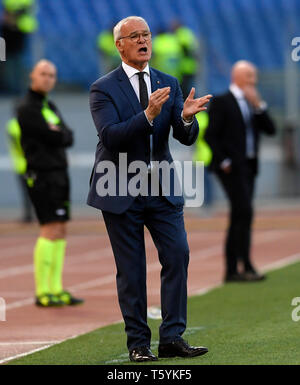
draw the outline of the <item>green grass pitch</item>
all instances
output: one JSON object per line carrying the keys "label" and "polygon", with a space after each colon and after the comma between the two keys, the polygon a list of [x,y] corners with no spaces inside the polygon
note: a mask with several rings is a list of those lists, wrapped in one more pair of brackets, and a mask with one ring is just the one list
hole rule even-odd
{"label": "green grass pitch", "polygon": [[[296,322],[292,320],[292,311],[297,312],[296,306],[292,306],[292,299],[300,296],[300,262],[269,273],[266,281],[255,283],[232,283],[215,289],[204,295],[189,298],[188,307],[188,327],[184,337],[191,345],[203,345],[208,347],[209,351],[205,356],[188,359],[161,359],[154,365],[195,365],[236,364],[300,364],[300,346],[299,342],[300,328],[300,320]],[[92,332],[64,342],[44,350],[7,363],[13,365],[37,365],[41,364],[84,365],[115,365],[130,364],[126,347],[126,341],[123,323],[99,329]],[[159,320],[148,320],[152,331],[152,351],[157,354]]]}

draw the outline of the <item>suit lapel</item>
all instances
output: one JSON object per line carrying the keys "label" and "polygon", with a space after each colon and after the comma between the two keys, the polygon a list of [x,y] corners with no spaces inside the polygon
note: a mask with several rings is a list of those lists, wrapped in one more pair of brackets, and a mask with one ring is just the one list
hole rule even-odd
{"label": "suit lapel", "polygon": [[[120,65],[117,70],[117,75],[119,82],[120,87],[122,91],[125,95],[136,113],[142,112],[142,107],[128,78],[128,77],[122,67],[122,65]],[[162,82],[159,77],[154,70],[150,68],[151,94],[160,87],[162,87]],[[153,131],[155,132],[157,125],[157,120],[159,120],[159,115],[154,121]]]}
{"label": "suit lapel", "polygon": [[[156,73],[151,67],[150,69],[150,73],[151,89],[151,93],[155,92],[157,89],[162,87],[162,82]],[[159,115],[154,119],[153,124],[153,131],[155,135],[156,129],[157,131],[158,124],[157,124],[160,118],[160,115]],[[154,147],[156,144],[156,137],[154,134]]]}
{"label": "suit lapel", "polygon": [[155,72],[152,68],[150,68],[150,72],[151,88],[151,93],[155,92],[159,87],[160,86],[161,82],[158,77],[156,73]]}
{"label": "suit lapel", "polygon": [[128,77],[123,69],[121,65],[120,65],[118,69],[118,78],[120,87],[130,103],[136,113],[142,112],[142,108],[140,103],[130,82]]}

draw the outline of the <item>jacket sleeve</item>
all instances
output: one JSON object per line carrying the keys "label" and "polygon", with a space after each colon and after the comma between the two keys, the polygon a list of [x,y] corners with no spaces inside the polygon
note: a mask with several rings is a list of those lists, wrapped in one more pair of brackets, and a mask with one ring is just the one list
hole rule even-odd
{"label": "jacket sleeve", "polygon": [[225,115],[226,117],[224,103],[220,99],[216,97],[211,102],[208,110],[209,118],[209,124],[205,133],[204,139],[208,143],[212,150],[213,156],[216,164],[221,164],[224,159],[225,161],[226,157],[222,148],[222,132],[224,127],[225,121]]}
{"label": "jacket sleeve", "polygon": [[261,132],[263,132],[268,135],[275,135],[276,131],[275,125],[274,124],[272,120],[267,111],[263,111],[263,112],[255,114],[255,119],[257,126]]}
{"label": "jacket sleeve", "polygon": [[126,151],[134,142],[137,135],[150,135],[152,132],[152,127],[149,123],[145,115],[144,110],[132,116],[127,121],[121,121],[117,106],[116,106],[115,102],[109,94],[99,89],[99,87],[94,83],[91,88],[90,97],[90,107],[92,116],[100,139],[106,149],[110,151]]}
{"label": "jacket sleeve", "polygon": [[17,111],[17,118],[19,123],[24,137],[32,137],[49,146],[60,147],[65,147],[70,146],[73,142],[73,136],[72,131],[63,127],[60,131],[54,131],[50,129],[47,123],[39,110],[33,107],[27,106],[20,106]]}
{"label": "jacket sleeve", "polygon": [[183,110],[183,99],[182,92],[179,85],[178,81],[176,79],[175,88],[175,99],[173,108],[172,113],[171,124],[173,128],[173,137],[183,144],[189,146],[196,142],[199,132],[199,128],[197,120],[195,117],[193,123],[187,126],[184,125],[181,115]]}
{"label": "jacket sleeve", "polygon": [[65,122],[58,108],[51,102],[49,104],[53,110],[60,119],[60,123],[59,126],[61,130],[61,132],[63,132],[65,136],[65,147],[69,147],[73,145],[74,143],[74,137],[73,132]]}

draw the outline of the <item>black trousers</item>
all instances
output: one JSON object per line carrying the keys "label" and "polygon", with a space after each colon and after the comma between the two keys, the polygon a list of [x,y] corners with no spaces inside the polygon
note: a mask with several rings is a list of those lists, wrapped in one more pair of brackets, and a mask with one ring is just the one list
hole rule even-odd
{"label": "black trousers", "polygon": [[218,171],[217,175],[225,191],[230,203],[230,219],[225,246],[226,268],[226,274],[234,274],[238,272],[238,260],[242,261],[244,271],[254,271],[250,258],[251,238],[251,230],[253,215],[253,200],[255,180],[255,168],[254,163],[250,160],[237,168],[233,167],[232,172],[227,174],[222,171]]}
{"label": "black trousers", "polygon": [[28,173],[34,180],[33,186],[26,186],[38,220],[41,225],[56,221],[60,221],[64,222],[70,220],[70,186],[68,173],[66,169],[61,170],[43,171],[32,171]]}

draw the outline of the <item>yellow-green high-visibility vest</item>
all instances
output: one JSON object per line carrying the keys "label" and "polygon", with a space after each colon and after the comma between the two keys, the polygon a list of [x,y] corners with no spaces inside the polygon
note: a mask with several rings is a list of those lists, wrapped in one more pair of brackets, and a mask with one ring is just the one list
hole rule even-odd
{"label": "yellow-green high-visibility vest", "polygon": [[184,54],[182,57],[180,64],[180,70],[182,75],[192,75],[196,73],[197,69],[197,61],[194,55],[197,49],[197,40],[192,30],[184,26],[180,26],[176,31],[175,34],[177,38],[179,43],[183,49]]}
{"label": "yellow-green high-visibility vest", "polygon": [[[35,16],[30,12],[36,0],[3,0],[3,5],[7,12],[16,14],[16,23],[17,27],[22,33],[27,34],[33,33],[37,30],[38,26],[38,22]],[[19,15],[18,12],[22,12]]]}
{"label": "yellow-green high-visibility vest", "polygon": [[17,12],[24,9],[29,8],[33,6],[35,2],[35,0],[3,0],[3,5],[5,9],[9,12]]}
{"label": "yellow-green high-visibility vest", "polygon": [[165,72],[175,77],[180,81],[180,62],[182,58],[182,50],[177,38],[174,34],[170,33],[163,33],[156,36],[153,40],[153,58],[152,63],[155,68],[163,72]]}
{"label": "yellow-green high-visibility vest", "polygon": [[[21,143],[21,134],[22,136],[21,128],[16,118],[12,118],[7,124],[6,129],[8,137],[8,144],[9,150],[12,160],[14,169],[17,174],[22,175],[26,174],[27,168],[27,162]],[[54,111],[50,109],[47,100],[45,98],[41,112],[46,122],[56,125],[60,124],[61,120],[55,113]],[[28,187],[32,187],[34,182],[31,178],[27,178]]]}
{"label": "yellow-green high-visibility vest", "polygon": [[204,139],[204,136],[209,123],[209,117],[207,112],[206,111],[202,111],[196,114],[196,118],[198,122],[199,128],[199,134],[195,144],[196,146],[194,153],[193,160],[196,161],[200,161],[204,162],[204,166],[207,167],[211,163],[212,157],[212,151],[210,147]]}
{"label": "yellow-green high-visibility vest", "polygon": [[47,99],[45,99],[43,103],[43,106],[41,112],[43,116],[47,123],[53,124],[56,125],[60,124],[61,120],[60,119],[55,113],[53,110],[51,110],[48,104]]}
{"label": "yellow-green high-visibility vest", "polygon": [[13,164],[14,170],[17,174],[22,175],[26,173],[27,167],[27,163],[21,143],[21,129],[17,119],[14,118],[8,121],[6,128],[8,139],[8,146],[11,157]]}
{"label": "yellow-green high-visibility vest", "polygon": [[25,33],[28,34],[35,32],[38,28],[38,22],[35,17],[29,14],[25,14],[20,16],[19,16],[17,20],[17,26],[20,31],[25,34]]}
{"label": "yellow-green high-visibility vest", "polygon": [[109,56],[113,57],[120,58],[119,53],[115,45],[114,38],[112,32],[108,31],[103,31],[98,35],[97,40],[97,45],[99,49],[100,50]]}

